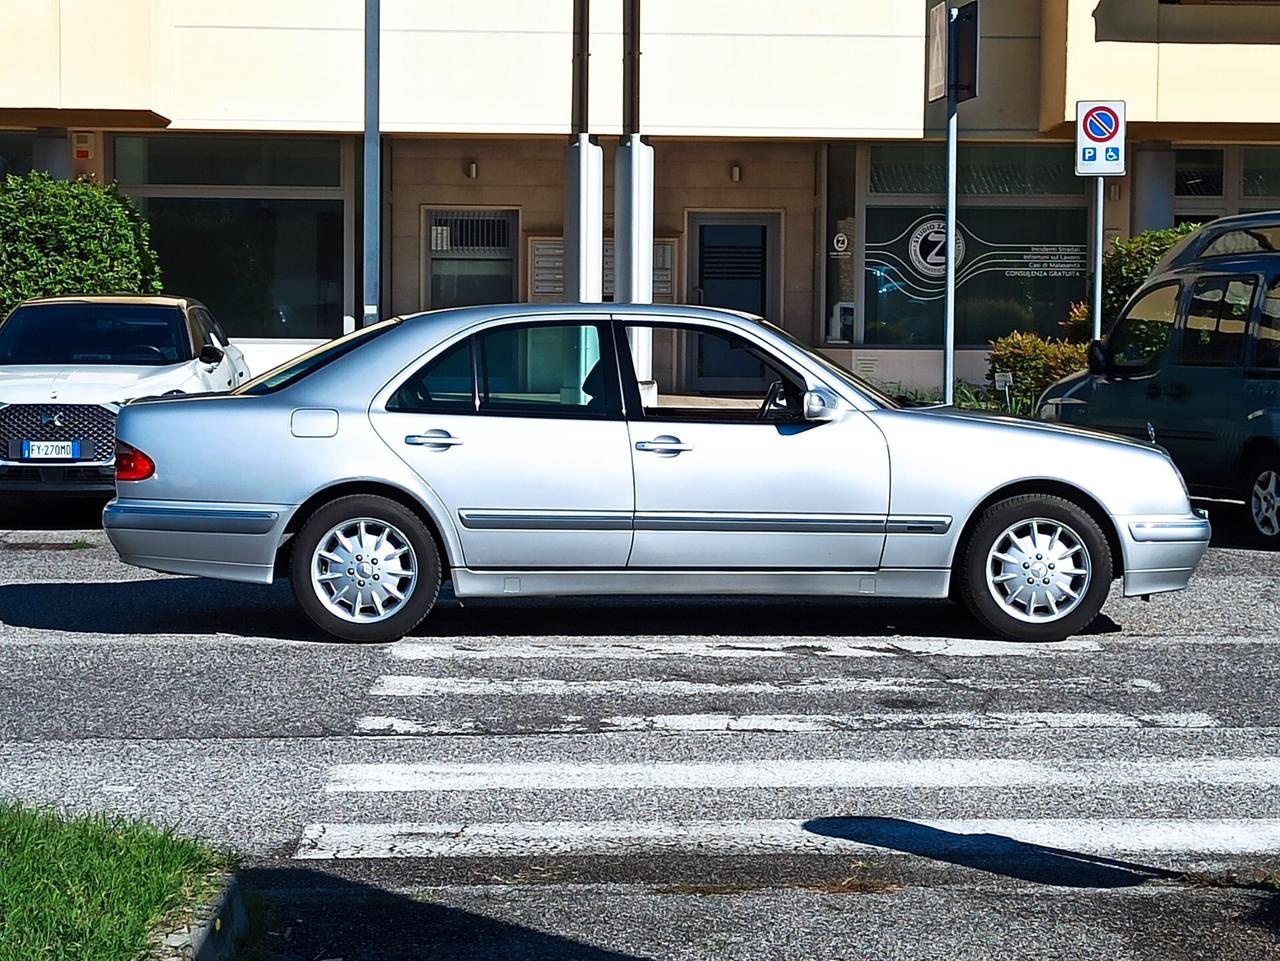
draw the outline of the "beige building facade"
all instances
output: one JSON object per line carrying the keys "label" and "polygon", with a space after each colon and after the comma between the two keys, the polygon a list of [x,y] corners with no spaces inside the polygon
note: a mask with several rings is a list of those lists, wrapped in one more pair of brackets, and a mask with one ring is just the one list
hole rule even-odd
{"label": "beige building facade", "polygon": [[[941,369],[942,111],[925,103],[927,0],[643,0],[641,121],[655,154],[655,299],[755,309],[882,384],[937,387]],[[0,171],[48,170],[117,181],[147,212],[169,287],[207,302],[232,334],[266,355],[340,333],[360,314],[363,0],[117,0],[26,0],[0,7]],[[959,376],[981,381],[987,341],[1015,328],[1055,334],[1071,303],[1086,298],[1094,187],[1073,175],[1072,125],[1077,99],[1125,99],[1129,109],[1129,174],[1107,182],[1104,225],[1109,236],[1247,210],[1280,208],[1280,105],[1264,81],[1280,50],[1280,6],[1260,0],[982,0],[981,93],[960,108]],[[572,0],[382,0],[383,314],[476,302],[562,300],[565,153],[570,127]],[[590,126],[604,150],[607,181],[622,126],[622,2],[591,0]],[[605,233],[611,235],[611,184],[606,185]]]}

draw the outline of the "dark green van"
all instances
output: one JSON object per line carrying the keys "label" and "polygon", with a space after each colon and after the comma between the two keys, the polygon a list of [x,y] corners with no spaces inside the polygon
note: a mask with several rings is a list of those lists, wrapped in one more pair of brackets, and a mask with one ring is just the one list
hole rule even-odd
{"label": "dark green van", "polygon": [[1280,547],[1280,211],[1223,218],[1204,225],[1174,246],[1127,305],[1104,340],[1090,344],[1089,369],[1063,379],[1048,389],[1037,404],[1038,415],[1044,420],[1083,425],[1154,442],[1166,448],[1181,471],[1193,496],[1245,502],[1258,541]]}

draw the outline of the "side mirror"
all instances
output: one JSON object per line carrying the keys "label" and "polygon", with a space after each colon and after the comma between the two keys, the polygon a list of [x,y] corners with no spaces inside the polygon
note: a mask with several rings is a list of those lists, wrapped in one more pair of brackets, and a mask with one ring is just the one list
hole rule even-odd
{"label": "side mirror", "polygon": [[831,421],[839,415],[840,410],[837,406],[835,398],[822,391],[810,390],[805,393],[803,400],[803,416],[806,421],[819,422]]}
{"label": "side mirror", "polygon": [[207,344],[201,350],[198,358],[201,363],[215,367],[223,361],[225,354],[223,350],[211,344]]}
{"label": "side mirror", "polygon": [[1089,372],[1096,375],[1105,373],[1107,366],[1107,360],[1106,351],[1103,342],[1099,340],[1094,340],[1089,343],[1087,355]]}

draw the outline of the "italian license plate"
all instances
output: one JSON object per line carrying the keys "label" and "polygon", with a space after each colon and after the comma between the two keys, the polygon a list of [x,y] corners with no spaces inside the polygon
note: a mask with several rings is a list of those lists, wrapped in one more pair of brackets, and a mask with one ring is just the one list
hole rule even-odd
{"label": "italian license plate", "polygon": [[42,441],[22,440],[21,445],[21,459],[26,460],[74,460],[80,458],[80,452],[81,442],[76,440],[68,441]]}

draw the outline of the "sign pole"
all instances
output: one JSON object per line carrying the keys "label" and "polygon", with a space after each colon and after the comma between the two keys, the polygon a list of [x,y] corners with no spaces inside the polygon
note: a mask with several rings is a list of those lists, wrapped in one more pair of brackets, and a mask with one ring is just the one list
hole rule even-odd
{"label": "sign pole", "polygon": [[1100,340],[1102,336],[1102,292],[1104,229],[1104,200],[1105,178],[1099,175],[1096,179],[1095,196],[1095,222],[1093,280],[1092,333],[1092,340]]}
{"label": "sign pole", "polygon": [[945,298],[943,344],[943,404],[949,407],[954,403],[955,302],[956,282],[957,183],[958,99],[956,68],[956,30],[959,10],[952,7],[949,11],[947,62],[947,132],[946,155],[946,201]]}

